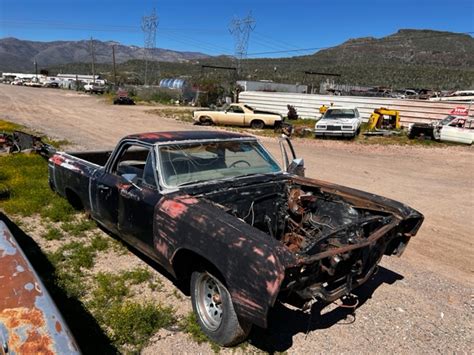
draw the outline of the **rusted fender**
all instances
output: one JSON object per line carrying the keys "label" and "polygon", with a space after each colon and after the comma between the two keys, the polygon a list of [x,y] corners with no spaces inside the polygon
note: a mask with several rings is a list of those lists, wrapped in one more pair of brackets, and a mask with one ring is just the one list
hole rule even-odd
{"label": "rusted fender", "polygon": [[220,208],[209,202],[191,197],[176,196],[178,197],[167,196],[160,201],[155,209],[154,242],[155,250],[172,264],[177,253],[183,250],[189,250],[203,257],[215,266],[224,278],[232,298],[238,316],[262,327],[267,327],[267,312],[274,303],[285,275],[285,267],[291,263],[295,263],[294,257],[276,240],[241,220],[230,215]]}
{"label": "rusted fender", "polygon": [[60,313],[46,289],[14,237],[4,222],[0,220],[0,354],[80,354],[79,349]]}

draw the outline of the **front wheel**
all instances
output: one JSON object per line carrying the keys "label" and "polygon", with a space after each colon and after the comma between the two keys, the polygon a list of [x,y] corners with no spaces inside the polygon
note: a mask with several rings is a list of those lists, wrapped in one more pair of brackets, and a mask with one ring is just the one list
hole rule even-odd
{"label": "front wheel", "polygon": [[223,346],[230,346],[235,345],[247,338],[251,328],[251,324],[242,320],[238,319],[233,306],[230,294],[222,282],[216,277],[206,271],[194,271],[191,276],[191,296],[193,309],[197,317],[198,322],[203,331],[210,339]]}

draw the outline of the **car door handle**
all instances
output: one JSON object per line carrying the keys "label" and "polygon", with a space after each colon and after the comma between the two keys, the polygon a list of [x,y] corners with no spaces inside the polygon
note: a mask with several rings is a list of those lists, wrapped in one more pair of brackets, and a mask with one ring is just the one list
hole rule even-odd
{"label": "car door handle", "polygon": [[98,185],[98,189],[103,190],[110,190],[110,187],[106,185],[100,184]]}

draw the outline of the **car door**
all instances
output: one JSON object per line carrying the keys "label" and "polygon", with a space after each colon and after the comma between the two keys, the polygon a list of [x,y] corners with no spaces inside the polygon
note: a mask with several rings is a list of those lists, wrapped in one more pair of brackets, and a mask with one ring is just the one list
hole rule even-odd
{"label": "car door", "polygon": [[[91,201],[92,205],[91,212],[91,216],[113,233],[117,233],[118,203],[119,190],[118,188],[123,181],[123,179],[118,174],[111,174],[109,165],[113,164],[117,160],[112,158],[113,161],[108,163],[104,169],[100,169],[91,179],[90,193],[92,197]],[[112,157],[120,156],[126,148],[127,144],[124,142],[119,145]]]}
{"label": "car door", "polygon": [[244,111],[241,107],[237,106],[230,106],[229,109],[224,112],[223,121],[222,123],[232,125],[243,126],[245,121],[245,116]]}
{"label": "car door", "polygon": [[441,128],[440,137],[441,141],[445,141],[463,143],[471,144],[473,139],[470,139],[470,129],[465,128],[467,120],[464,118],[457,118],[451,122],[447,125],[446,125]]}
{"label": "car door", "polygon": [[124,186],[119,192],[118,231],[122,236],[140,249],[148,249],[153,247],[153,225],[154,209],[157,203],[162,196],[158,189],[157,176],[156,159],[154,151],[150,146],[142,174],[135,177],[128,186]]}

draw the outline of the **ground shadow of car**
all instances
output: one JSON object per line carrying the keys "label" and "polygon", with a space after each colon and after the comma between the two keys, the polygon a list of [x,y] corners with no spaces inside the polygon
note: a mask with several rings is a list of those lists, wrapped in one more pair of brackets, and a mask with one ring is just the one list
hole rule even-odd
{"label": "ground shadow of car", "polygon": [[358,300],[358,304],[355,309],[349,308],[338,307],[327,313],[320,315],[324,307],[314,305],[312,311],[312,316],[299,310],[293,310],[281,304],[276,305],[270,312],[268,318],[268,329],[254,327],[250,334],[249,341],[252,345],[268,353],[283,352],[289,349],[293,344],[293,338],[296,334],[310,332],[328,328],[343,320],[349,323],[356,321],[357,309],[363,305],[372,295],[377,288],[383,284],[392,284],[399,280],[403,280],[403,276],[383,267],[379,267],[378,272],[369,280],[364,284],[353,291]]}
{"label": "ground shadow of car", "polygon": [[79,300],[68,297],[64,291],[55,284],[55,269],[35,241],[23,231],[4,214],[0,211],[0,219],[6,224],[8,228],[15,237],[16,240],[44,284],[69,327],[81,351],[85,354],[117,354],[118,350],[113,346],[110,340],[104,333],[96,321]]}

